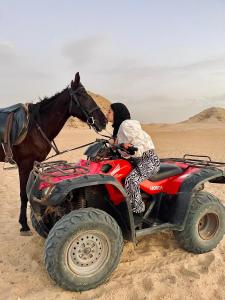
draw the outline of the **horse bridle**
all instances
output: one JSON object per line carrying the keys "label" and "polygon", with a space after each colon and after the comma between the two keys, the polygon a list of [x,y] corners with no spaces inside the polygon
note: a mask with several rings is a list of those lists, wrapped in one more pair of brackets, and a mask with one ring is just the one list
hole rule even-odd
{"label": "horse bridle", "polygon": [[75,103],[77,107],[81,110],[82,114],[85,116],[86,120],[86,123],[90,126],[88,127],[92,126],[95,130],[97,130],[95,120],[93,116],[92,115],[93,112],[97,110],[100,110],[100,107],[96,105],[92,109],[87,111],[80,103],[78,99],[77,94],[80,91],[85,90],[83,86],[81,86],[74,90],[71,88],[68,89],[69,93],[71,97],[71,99],[69,107],[69,114],[72,115],[72,107],[73,103]]}
{"label": "horse bridle", "polygon": [[[81,105],[76,94],[80,91],[83,90],[85,91],[85,87],[81,86],[75,90],[72,90],[72,88],[68,88],[69,93],[71,97],[71,99],[69,107],[69,114],[72,115],[72,106],[74,101],[75,103],[85,117],[86,118],[86,122],[89,126],[91,129],[91,127],[94,128],[95,131],[98,132],[98,128],[95,122],[95,120],[93,116],[91,115],[94,111],[99,110],[100,110],[100,107],[96,105],[89,111],[85,110]],[[45,140],[57,154],[53,156],[55,156],[61,154],[61,153],[58,148],[54,141],[50,141],[48,137],[47,137],[45,133],[40,126],[37,121],[35,121],[37,128]]]}

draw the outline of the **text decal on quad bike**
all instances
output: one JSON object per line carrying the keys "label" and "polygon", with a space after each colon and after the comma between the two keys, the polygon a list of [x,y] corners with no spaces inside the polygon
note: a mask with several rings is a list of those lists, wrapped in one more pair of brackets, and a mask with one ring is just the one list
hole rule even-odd
{"label": "text decal on quad bike", "polygon": [[111,173],[111,175],[115,175],[120,169],[120,165],[118,164]]}
{"label": "text decal on quad bike", "polygon": [[161,186],[150,186],[150,188],[149,189],[154,191],[158,190],[162,190],[164,188]]}

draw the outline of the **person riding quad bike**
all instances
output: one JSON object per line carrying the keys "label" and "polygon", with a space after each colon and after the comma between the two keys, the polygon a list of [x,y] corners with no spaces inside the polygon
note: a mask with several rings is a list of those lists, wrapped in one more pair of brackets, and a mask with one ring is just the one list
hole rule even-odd
{"label": "person riding quad bike", "polygon": [[135,120],[131,120],[130,113],[125,105],[121,103],[112,103],[106,116],[107,118],[108,122],[112,122],[113,129],[113,139],[112,144],[120,144],[123,148],[128,149],[133,146],[137,147],[137,151],[132,154],[136,157],[136,166],[127,177],[125,181],[125,189],[129,200],[131,204],[132,210],[135,213],[143,213],[145,210],[145,204],[141,197],[140,187],[139,186],[141,182],[149,178],[155,174],[159,171],[160,164],[160,160],[155,152],[155,147],[151,138],[141,127],[140,122]]}

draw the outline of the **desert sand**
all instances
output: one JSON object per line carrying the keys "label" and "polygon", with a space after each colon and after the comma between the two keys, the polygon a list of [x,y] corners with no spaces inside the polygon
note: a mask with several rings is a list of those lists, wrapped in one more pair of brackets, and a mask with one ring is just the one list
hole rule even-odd
{"label": "desert sand", "polygon": [[[0,300],[24,299],[39,300],[67,299],[90,300],[94,299],[109,300],[121,299],[126,300],[163,299],[167,300],[204,299],[225,299],[225,237],[215,250],[206,254],[196,255],[187,252],[180,248],[170,231],[155,234],[141,240],[135,248],[132,243],[125,242],[123,254],[120,263],[108,282],[90,291],[79,293],[66,291],[57,286],[49,277],[45,269],[43,259],[44,240],[33,231],[33,235],[29,237],[23,237],[19,235],[19,228],[18,219],[20,202],[19,197],[19,184],[17,170],[3,171],[1,163],[0,176],[0,189],[1,194],[0,207]],[[145,129],[150,133],[155,143],[157,151],[161,158],[166,157],[179,157],[186,153],[210,155],[215,160],[225,161],[225,123],[217,121],[213,122],[198,122],[186,122],[178,124],[144,125]],[[95,139],[97,135],[86,127],[80,128],[65,127],[56,140],[61,149],[80,145]],[[225,203],[225,186],[215,185],[206,186],[207,190],[215,194]],[[61,157],[70,161],[75,161],[82,155],[83,150],[69,153]]]}

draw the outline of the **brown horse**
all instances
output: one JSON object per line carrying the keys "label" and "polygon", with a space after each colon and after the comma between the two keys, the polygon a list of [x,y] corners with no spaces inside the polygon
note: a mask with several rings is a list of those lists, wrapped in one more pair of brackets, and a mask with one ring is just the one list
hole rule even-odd
{"label": "brown horse", "polygon": [[[27,205],[26,184],[31,170],[32,170],[34,161],[44,161],[51,149],[50,141],[52,141],[59,133],[70,116],[76,117],[92,126],[96,131],[100,131],[106,127],[106,118],[102,112],[80,82],[80,78],[79,73],[76,73],[75,78],[71,83],[71,87],[66,88],[61,92],[50,98],[47,98],[35,104],[29,104],[29,118],[30,116],[28,131],[26,137],[21,144],[12,147],[13,156],[18,166],[20,183],[20,192],[21,204],[19,222],[22,226],[20,230],[22,235],[29,235],[30,228],[27,223],[27,214],[26,216]],[[5,157],[3,149],[0,145],[0,161],[4,161]]]}

